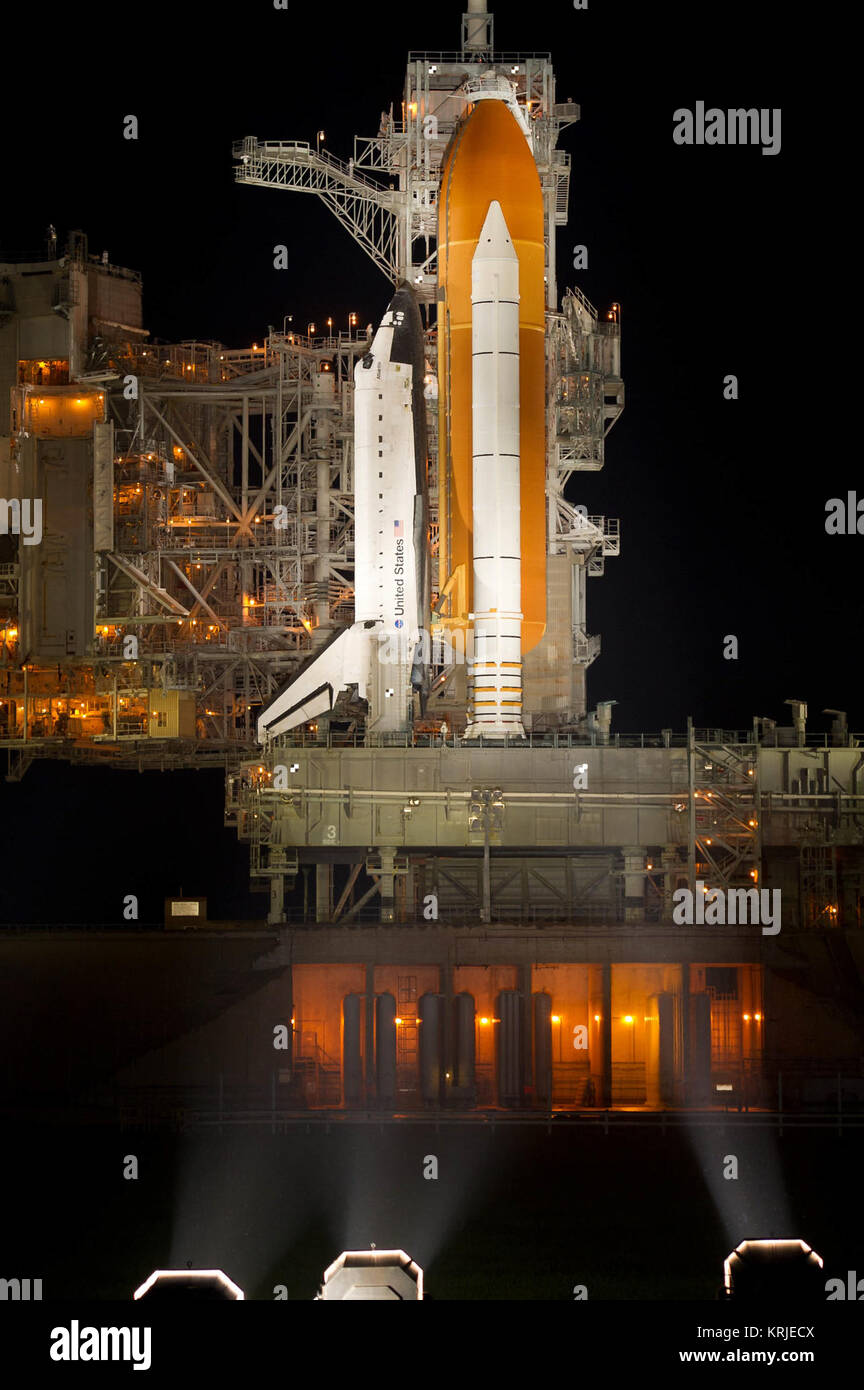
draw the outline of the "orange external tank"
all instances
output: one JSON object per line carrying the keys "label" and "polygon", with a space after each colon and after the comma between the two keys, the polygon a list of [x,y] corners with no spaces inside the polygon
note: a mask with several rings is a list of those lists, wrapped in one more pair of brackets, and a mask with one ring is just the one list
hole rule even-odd
{"label": "orange external tank", "polygon": [[546,497],[544,214],[540,178],[525,135],[505,101],[491,98],[477,101],[455,130],[444,159],[439,200],[438,252],[439,498],[439,611],[447,628],[468,628],[473,607],[472,490],[472,262],[490,202],[499,202],[519,260],[520,446],[522,652],[529,652],[542,638],[546,625]]}

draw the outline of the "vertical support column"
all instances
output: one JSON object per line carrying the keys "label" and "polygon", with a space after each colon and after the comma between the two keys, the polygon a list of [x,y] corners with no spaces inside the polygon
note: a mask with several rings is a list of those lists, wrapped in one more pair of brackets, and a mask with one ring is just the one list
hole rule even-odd
{"label": "vertical support column", "polygon": [[443,1034],[445,1002],[440,994],[424,993],[418,1001],[420,1085],[423,1103],[428,1106],[441,1106],[444,1101],[444,1071]]}
{"label": "vertical support column", "polygon": [[376,1100],[379,1107],[388,1108],[394,1106],[396,1093],[396,1058],[397,1054],[396,1033],[396,1002],[392,993],[386,992],[375,997],[375,1062]]}
{"label": "vertical support column", "polygon": [[660,991],[649,996],[647,1002],[649,1013],[647,1018],[645,1066],[646,1104],[656,1108],[664,1107],[674,1103],[675,1020],[674,995],[668,991]]}
{"label": "vertical support column", "polygon": [[[761,889],[764,883],[764,869],[762,843],[761,762],[758,746],[753,751],[754,776],[752,780],[754,801],[751,818],[756,820],[756,825],[753,837],[753,852],[758,875],[757,880],[757,886]],[[828,790],[828,756],[826,752],[826,790]]]}
{"label": "vertical support column", "polygon": [[363,997],[352,992],[343,998],[342,1045],[342,1091],[343,1103],[347,1109],[361,1105],[363,1086],[361,1066],[361,1026]]}
{"label": "vertical support column", "polygon": [[686,1100],[689,1105],[699,1107],[708,1104],[712,1098],[711,1087],[711,1001],[708,993],[690,993],[688,1014],[689,1028],[687,1063],[688,1068]]}
{"label": "vertical support column", "polygon": [[443,1104],[449,1103],[449,1093],[454,1085],[457,1067],[456,1047],[457,1043],[455,1022],[453,1015],[453,971],[450,957],[451,951],[448,941],[446,954],[439,967],[439,990],[444,1002],[442,1026],[443,1034],[443,1045],[444,1097]]}
{"label": "vertical support column", "polygon": [[328,593],[330,536],[330,475],[329,460],[330,430],[329,421],[321,421],[317,433],[318,439],[328,451],[328,456],[318,461],[316,471],[316,541],[318,556],[315,567],[316,577],[316,591],[315,612],[319,627],[329,624],[330,612]]}
{"label": "vertical support column", "polygon": [[695,763],[696,755],[695,736],[692,717],[688,716],[687,726],[688,736],[688,770],[689,792],[688,819],[688,886],[691,896],[691,902],[695,904],[696,884],[696,814],[695,791]]}
{"label": "vertical support column", "polygon": [[486,803],[483,807],[484,837],[484,843],[482,867],[482,903],[480,916],[482,924],[491,924],[491,872],[490,849],[490,820],[491,808]]}
{"label": "vertical support column", "polygon": [[272,925],[284,922],[284,877],[280,875],[271,876],[269,883],[270,889],[270,903],[268,917],[268,924]]}
{"label": "vertical support column", "polygon": [[533,1076],[534,1102],[537,1107],[546,1110],[551,1109],[553,1085],[552,1080],[552,1027],[551,1016],[552,1000],[548,992],[542,991],[532,995],[533,1017]]}
{"label": "vertical support column", "polygon": [[807,703],[789,700],[784,702],[791,706],[791,711],[797,747],[805,747],[806,741]]}
{"label": "vertical support column", "polygon": [[417,908],[416,881],[416,875],[414,859],[409,857],[407,872],[404,878],[404,892],[403,897],[404,913],[399,919],[410,922],[416,922],[418,917]]}
{"label": "vertical support column", "polygon": [[690,1015],[691,1005],[690,982],[690,964],[685,961],[681,967],[681,1017],[680,1026],[681,1048],[681,1086],[682,1090],[681,1103],[686,1107],[689,1100],[690,1044]]}
{"label": "vertical support column", "polygon": [[[581,1097],[581,1104],[588,1106],[595,1106],[602,1103],[603,1078],[603,1039],[602,1026],[603,1008],[602,965],[589,965],[586,969],[587,978],[586,989],[588,1035],[588,1072]],[[577,1092],[576,1099],[578,1103],[580,1098]]]}
{"label": "vertical support column", "polygon": [[333,881],[333,866],[328,863],[318,863],[316,867],[316,894],[315,917],[316,922],[331,922],[333,915],[332,887]]}
{"label": "vertical support column", "polygon": [[[284,974],[286,994],[286,1011],[289,1022],[289,1046],[288,1067],[292,1081],[294,1076],[294,1065],[296,1036],[295,1026],[293,978],[293,959]],[[282,885],[283,881],[281,878],[277,881]]]}
{"label": "vertical support column", "polygon": [[476,1101],[475,1070],[476,1058],[476,1014],[474,997],[466,991],[453,996],[450,1007],[454,1040],[452,1063],[453,1067],[450,1104],[474,1105]]}
{"label": "vertical support column", "polygon": [[[283,402],[283,384],[286,368],[286,353],[283,348],[279,353],[279,373],[276,385],[276,397],[274,431],[274,461],[276,468],[275,492],[272,501],[273,505],[282,504],[283,470],[285,447],[284,413]],[[298,382],[298,420],[300,419],[299,384]]]}
{"label": "vertical support column", "polygon": [[249,494],[249,394],[244,391],[242,399],[241,416],[241,507],[244,517],[248,510]]}
{"label": "vertical support column", "polygon": [[376,1068],[375,1061],[375,1008],[376,998],[375,991],[374,964],[368,962],[365,968],[365,1089],[367,1105],[375,1093]]}
{"label": "vertical support column", "polygon": [[624,913],[625,923],[638,923],[644,921],[645,909],[644,901],[645,887],[645,854],[642,846],[622,847],[624,862]]}
{"label": "vertical support column", "polygon": [[380,852],[381,869],[380,874],[380,919],[382,923],[393,923],[395,919],[394,900],[394,874],[395,850],[381,847]]}
{"label": "vertical support column", "polygon": [[[533,1101],[535,1088],[533,1061],[533,1032],[532,965],[519,965],[517,973],[520,1012],[521,1016],[521,1039],[522,1051],[521,1062],[522,1096],[521,1102],[523,1106]],[[530,1097],[525,1093],[530,1087]]]}
{"label": "vertical support column", "polygon": [[663,899],[662,918],[665,922],[671,920],[673,908],[673,897],[676,887],[676,874],[678,862],[676,847],[672,845],[668,845],[663,848],[661,859],[661,865],[663,873]]}
{"label": "vertical support column", "polygon": [[602,1000],[600,1029],[601,1037],[601,1068],[598,1102],[602,1108],[609,1108],[612,1103],[612,966],[605,962],[602,966],[602,982],[601,986]]}
{"label": "vertical support column", "polygon": [[496,1052],[496,1078],[498,1105],[523,1108],[525,1100],[525,1070],[524,1061],[525,1051],[524,1026],[526,1017],[524,996],[517,990],[502,990],[497,994],[495,1008],[497,1023],[495,1034]]}

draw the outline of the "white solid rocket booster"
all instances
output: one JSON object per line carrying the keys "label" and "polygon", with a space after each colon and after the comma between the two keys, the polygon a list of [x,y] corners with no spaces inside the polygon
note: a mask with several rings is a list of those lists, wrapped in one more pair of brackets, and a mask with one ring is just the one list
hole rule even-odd
{"label": "white solid rocket booster", "polygon": [[472,262],[472,356],[474,644],[472,668],[473,686],[466,738],[485,736],[523,736],[522,704],[519,389],[519,262],[499,202],[491,201]]}

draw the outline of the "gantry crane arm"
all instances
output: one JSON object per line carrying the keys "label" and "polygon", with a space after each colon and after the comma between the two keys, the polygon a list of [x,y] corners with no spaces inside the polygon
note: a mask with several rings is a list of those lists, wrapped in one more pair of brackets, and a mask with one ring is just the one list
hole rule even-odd
{"label": "gantry crane arm", "polygon": [[234,158],[239,162],[234,175],[238,183],[313,193],[319,197],[392,283],[399,279],[399,243],[400,211],[405,197],[398,190],[383,188],[357,172],[352,162],[347,163],[305,142],[262,142],[253,137],[247,137],[233,146]]}

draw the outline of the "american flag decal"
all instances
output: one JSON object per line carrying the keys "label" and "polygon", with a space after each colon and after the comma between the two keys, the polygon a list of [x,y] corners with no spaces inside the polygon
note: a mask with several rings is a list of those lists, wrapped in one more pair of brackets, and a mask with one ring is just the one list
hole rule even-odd
{"label": "american flag decal", "polygon": [[394,520],[394,538],[403,538],[403,524],[401,520]]}

